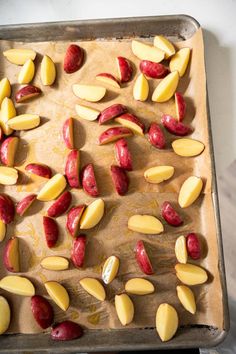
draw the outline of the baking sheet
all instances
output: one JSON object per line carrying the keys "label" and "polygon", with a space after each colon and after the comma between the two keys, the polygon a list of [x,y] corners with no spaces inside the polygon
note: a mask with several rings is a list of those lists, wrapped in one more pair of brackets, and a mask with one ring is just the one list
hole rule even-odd
{"label": "baking sheet", "polygon": [[[74,106],[81,101],[73,95],[71,88],[72,83],[96,83],[95,74],[106,71],[116,74],[115,56],[126,55],[138,67],[138,61],[132,54],[129,41],[108,41],[78,42],[86,50],[86,59],[82,69],[71,75],[65,74],[62,69],[63,58],[68,42],[18,43],[1,41],[1,50],[17,47],[28,47],[36,50],[38,54],[36,61],[37,72],[33,83],[43,89],[43,95],[29,103],[17,105],[17,113],[36,113],[43,117],[43,124],[37,129],[20,133],[22,141],[18,155],[18,168],[21,172],[20,180],[17,186],[7,187],[1,186],[1,190],[12,196],[16,202],[28,193],[37,193],[45,183],[44,178],[28,176],[24,173],[24,166],[30,162],[40,162],[48,164],[54,171],[63,173],[66,156],[68,152],[61,139],[61,127],[67,117],[72,116],[76,118],[76,147],[81,150],[81,165],[94,161],[96,174],[102,197],[106,204],[106,214],[100,224],[95,228],[87,232],[88,244],[84,270],[71,269],[61,272],[52,272],[41,269],[39,263],[42,258],[49,255],[61,255],[69,257],[72,240],[65,230],[65,216],[58,218],[61,233],[59,245],[52,250],[46,248],[42,227],[42,217],[51,203],[35,203],[25,218],[16,218],[17,222],[8,227],[7,238],[15,235],[21,238],[22,271],[35,283],[37,293],[47,296],[43,284],[46,280],[59,280],[68,290],[71,297],[71,306],[65,314],[53,304],[56,322],[66,318],[73,319],[88,328],[121,328],[114,309],[114,295],[124,290],[124,281],[135,276],[144,276],[137,267],[133,255],[133,247],[139,238],[147,242],[156,276],[147,277],[154,282],[157,290],[155,294],[145,297],[131,296],[135,306],[135,319],[128,327],[153,327],[155,323],[155,313],[159,304],[167,301],[175,306],[179,314],[180,324],[205,324],[219,328],[223,327],[222,291],[218,271],[218,252],[211,194],[211,165],[208,144],[205,77],[202,32],[199,30],[190,40],[178,43],[177,47],[190,46],[192,50],[191,64],[185,77],[181,79],[178,89],[187,97],[187,116],[185,121],[193,126],[194,130],[192,137],[203,141],[207,147],[200,157],[185,159],[177,156],[170,150],[170,142],[176,138],[167,133],[169,148],[161,153],[151,146],[145,138],[136,136],[128,139],[129,145],[133,158],[134,171],[129,173],[130,183],[129,193],[124,197],[120,197],[114,192],[109,172],[109,166],[115,162],[113,145],[97,146],[97,136],[109,126],[100,126],[95,122],[81,121],[75,114]],[[206,285],[193,287],[197,300],[198,311],[195,317],[187,313],[180,305],[175,292],[177,281],[174,271],[175,260],[174,245],[177,236],[195,231],[200,235],[204,245],[205,256],[199,263],[210,272],[210,280]],[[128,217],[139,212],[160,216],[160,205],[165,199],[176,202],[181,183],[191,174],[201,176],[205,181],[204,194],[193,206],[183,211],[184,227],[174,228],[165,224],[165,231],[162,235],[152,236],[141,235],[127,230]],[[137,102],[132,99],[132,86],[138,71],[131,82],[119,89],[108,89],[108,93],[100,103],[90,105],[101,110],[116,102],[123,103],[145,123],[146,128],[151,121],[159,122],[162,113],[175,113],[174,100],[161,104],[153,104],[150,99],[146,103]],[[114,253],[122,260],[119,275],[110,286],[106,286],[108,300],[101,303],[85,293],[79,284],[79,279],[88,276],[100,277],[101,266],[105,258]],[[30,299],[9,294],[1,290],[11,303],[14,315],[9,332],[34,333],[41,331],[29,312]],[[176,169],[174,177],[169,181],[159,185],[146,184],[142,174],[147,168],[159,164],[172,164]],[[43,54],[51,55],[57,66],[57,81],[52,87],[42,87],[39,75],[39,63]],[[13,84],[14,92],[17,88],[17,76],[20,68],[9,63],[1,56],[0,64],[2,77],[7,76]],[[91,202],[93,199],[85,195],[82,190],[73,190],[73,205]],[[159,80],[150,80],[150,96]],[[7,274],[2,267],[0,277]]]}

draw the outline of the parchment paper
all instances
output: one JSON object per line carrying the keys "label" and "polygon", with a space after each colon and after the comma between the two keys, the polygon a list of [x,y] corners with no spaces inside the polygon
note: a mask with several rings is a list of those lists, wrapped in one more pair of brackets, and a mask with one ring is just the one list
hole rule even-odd
{"label": "parchment paper", "polygon": [[[47,203],[35,202],[25,217],[16,217],[14,223],[8,226],[6,239],[0,245],[1,255],[7,239],[14,235],[20,238],[22,273],[34,282],[37,294],[41,294],[49,298],[43,284],[46,280],[56,280],[61,282],[70,293],[71,303],[67,312],[63,312],[49,299],[55,310],[55,321],[71,319],[90,329],[107,328],[121,328],[114,307],[114,295],[124,291],[125,280],[134,277],[144,277],[134,258],[133,249],[137,239],[143,239],[146,243],[155,271],[155,275],[146,277],[155,283],[156,293],[146,296],[131,296],[135,307],[134,321],[127,327],[155,327],[155,315],[158,305],[163,302],[168,302],[177,308],[181,325],[192,324],[204,324],[222,328],[223,324],[222,295],[218,269],[218,256],[216,232],[211,193],[211,165],[208,144],[204,58],[202,31],[200,30],[188,41],[176,43],[177,47],[188,46],[192,48],[191,62],[187,72],[180,82],[178,89],[187,98],[187,113],[185,122],[192,125],[194,129],[192,137],[204,142],[206,149],[200,156],[193,158],[178,157],[171,149],[170,142],[176,138],[165,131],[168,141],[168,149],[160,152],[149,144],[146,138],[135,136],[127,140],[132,154],[134,170],[129,173],[130,181],[129,194],[120,198],[113,189],[109,169],[111,164],[115,163],[114,148],[113,144],[97,146],[97,138],[108,126],[100,126],[95,122],[84,121],[75,115],[75,103],[84,103],[73,95],[71,87],[74,83],[99,84],[94,77],[101,72],[117,73],[115,58],[120,55],[130,58],[136,69],[132,82],[123,85],[121,89],[113,89],[107,85],[108,93],[101,102],[89,105],[101,110],[116,102],[123,103],[145,123],[146,127],[153,121],[160,122],[161,113],[175,114],[174,99],[162,104],[152,103],[150,97],[159,80],[149,80],[150,92],[148,101],[144,103],[135,101],[132,97],[133,83],[138,74],[139,60],[132,54],[130,41],[99,41],[78,42],[86,51],[85,62],[81,70],[71,75],[65,74],[62,69],[63,57],[69,42],[19,43],[1,41],[1,52],[9,48],[29,47],[37,51],[35,85],[41,87],[44,94],[28,103],[16,105],[18,115],[28,112],[38,114],[42,117],[42,124],[36,129],[19,133],[21,140],[20,148],[17,154],[17,167],[20,172],[19,182],[16,186],[0,187],[1,191],[9,194],[15,201],[19,201],[28,193],[37,193],[45,183],[45,179],[27,175],[24,170],[24,166],[32,161],[48,164],[56,172],[64,173],[65,160],[68,152],[61,138],[61,130],[64,120],[71,116],[76,118],[75,135],[76,147],[81,150],[81,166],[93,161],[101,195],[106,205],[105,215],[97,227],[86,232],[88,242],[84,269],[79,270],[72,267],[67,271],[55,272],[42,269],[39,263],[43,257],[51,255],[61,255],[69,258],[72,240],[65,228],[66,217],[62,216],[57,219],[60,227],[60,239],[56,248],[49,250],[45,242],[42,226],[42,218],[51,202]],[[192,287],[197,300],[197,314],[192,315],[183,309],[178,300],[175,289],[178,283],[174,268],[175,262],[174,245],[178,235],[196,232],[201,238],[205,257],[196,263],[204,267],[209,271],[209,281],[206,285]],[[165,199],[173,202],[184,218],[184,226],[176,228],[167,225],[164,221],[165,231],[160,235],[144,235],[129,231],[127,227],[127,221],[130,216],[137,213],[154,215],[160,218],[160,206]],[[79,280],[87,275],[101,279],[101,268],[105,259],[114,253],[122,260],[118,277],[106,288],[107,296],[106,301],[100,302],[85,292],[79,285]],[[41,331],[32,316],[30,309],[30,298],[17,296],[0,290],[12,305],[12,319],[9,331],[17,333],[33,333]],[[201,176],[205,182],[204,192],[194,205],[184,210],[177,206],[178,192],[183,181],[190,175]],[[175,173],[172,179],[159,185],[151,185],[144,181],[143,173],[148,167],[162,164],[175,166]],[[49,55],[57,65],[57,82],[51,87],[43,87],[40,81],[40,61],[43,54]],[[17,78],[20,68],[7,62],[1,54],[0,58],[1,77],[8,77],[13,85],[13,93],[18,89]],[[89,197],[81,190],[73,189],[73,205],[92,202],[93,198]],[[8,273],[1,265],[1,278]]]}

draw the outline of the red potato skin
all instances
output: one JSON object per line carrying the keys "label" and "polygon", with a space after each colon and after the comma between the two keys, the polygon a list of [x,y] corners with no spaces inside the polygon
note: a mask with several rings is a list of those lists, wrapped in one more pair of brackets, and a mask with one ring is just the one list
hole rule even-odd
{"label": "red potato skin", "polygon": [[23,215],[28,209],[35,200],[37,196],[36,194],[30,194],[23,198],[21,201],[17,203],[16,208],[16,212],[18,215],[23,216]]}
{"label": "red potato skin", "polygon": [[0,194],[0,219],[6,224],[7,224],[11,223],[14,219],[15,211],[14,204],[11,198],[5,194]]}
{"label": "red potato skin", "polygon": [[127,141],[123,138],[122,138],[115,143],[115,153],[116,157],[119,167],[123,168],[123,169],[128,171],[132,171],[132,160],[130,152],[128,148],[128,146]]}
{"label": "red potato skin", "polygon": [[122,127],[112,127],[114,128],[110,128],[103,132],[99,137],[98,141],[99,145],[104,145],[115,141],[123,137],[128,137],[133,135],[132,131],[128,128]]}
{"label": "red potato skin", "polygon": [[175,95],[176,114],[178,119],[180,122],[184,119],[186,111],[186,103],[182,94],[178,92],[176,92]]}
{"label": "red potato skin", "polygon": [[160,79],[165,77],[169,72],[168,68],[167,68],[163,65],[159,63],[157,63],[147,60],[142,60],[139,67],[141,72],[145,75],[151,78]]}
{"label": "red potato skin", "polygon": [[53,326],[53,327],[51,331],[51,339],[59,341],[66,341],[75,339],[79,338],[83,335],[83,331],[82,327],[78,324],[74,322],[67,320]]}
{"label": "red potato skin", "polygon": [[129,113],[125,113],[121,115],[117,118],[127,120],[132,122],[139,126],[141,129],[143,133],[145,130],[145,125],[134,115]]}
{"label": "red potato skin", "polygon": [[166,201],[162,204],[161,211],[162,216],[169,225],[177,227],[183,224],[183,221],[181,217],[177,212],[172,206],[169,202]]}
{"label": "red potato skin", "polygon": [[43,329],[45,329],[51,326],[53,322],[54,316],[53,309],[50,303],[43,297],[39,295],[34,295],[31,299],[31,310],[35,319],[39,326]]}
{"label": "red potato skin", "polygon": [[3,253],[3,263],[7,271],[15,273],[20,272],[20,269],[18,268],[13,268],[13,264],[11,264],[10,259],[11,259],[11,255],[13,243],[17,242],[19,241],[15,238],[17,237],[13,237],[9,239],[6,244]]}
{"label": "red potato skin", "polygon": [[65,72],[69,74],[76,72],[78,70],[79,70],[83,63],[84,57],[84,51],[80,46],[73,44],[71,44],[67,49],[65,54],[63,67]]}
{"label": "red potato skin", "polygon": [[70,151],[67,157],[65,169],[65,174],[67,178],[69,184],[71,188],[78,188],[80,187],[79,168],[80,159],[80,155],[78,150],[74,150]]}
{"label": "red potato skin", "polygon": [[123,57],[119,56],[118,58],[117,56],[117,61],[120,75],[120,79],[121,83],[124,83],[129,81],[130,80],[132,76],[133,70],[132,66],[128,59],[127,59]]}
{"label": "red potato skin", "polygon": [[71,252],[71,259],[75,267],[82,267],[84,263],[86,247],[86,236],[82,234],[81,234],[74,239]]}
{"label": "red potato skin", "polygon": [[71,203],[72,197],[71,193],[69,191],[65,191],[49,208],[47,211],[47,215],[50,217],[58,217],[67,211]]}
{"label": "red potato skin", "polygon": [[101,125],[105,123],[126,112],[127,112],[127,107],[121,104],[113,104],[102,111],[99,115],[98,119],[98,123]]}
{"label": "red potato skin", "polygon": [[52,177],[52,172],[50,168],[46,165],[35,163],[30,163],[32,164],[28,164],[25,168],[26,171],[33,174],[49,179]]}
{"label": "red potato skin", "polygon": [[27,85],[18,90],[15,95],[15,99],[16,103],[20,103],[30,99],[37,96],[41,94],[41,89],[35,86],[31,85]]}
{"label": "red potato skin", "polygon": [[74,237],[75,237],[79,227],[79,222],[83,212],[85,208],[85,205],[78,205],[80,206],[73,207],[70,209],[67,215],[67,220],[66,225],[67,229],[73,238]]}
{"label": "red potato skin", "polygon": [[100,79],[99,78],[99,77],[103,77],[108,78],[114,81],[119,85],[121,84],[119,82],[112,74],[108,73],[100,73],[96,75],[96,78]]}
{"label": "red potato skin", "polygon": [[151,122],[148,132],[148,139],[151,144],[155,147],[159,149],[164,149],[166,144],[166,141],[165,136],[159,125],[157,123],[153,122],[152,124]]}
{"label": "red potato skin", "polygon": [[[63,125],[62,132],[63,139],[65,144],[68,149],[72,149],[74,148],[73,139],[73,118],[67,118]],[[71,134],[71,130],[72,132],[72,137]]]}
{"label": "red potato skin", "polygon": [[181,122],[177,121],[176,119],[169,115],[163,115],[161,119],[161,121],[164,127],[172,134],[179,136],[185,136],[191,133],[192,131],[192,129]]}
{"label": "red potato skin", "polygon": [[13,166],[13,164],[10,164],[8,158],[9,149],[11,148],[10,145],[14,139],[15,140],[20,140],[16,137],[8,137],[2,142],[0,150],[0,155],[2,164],[4,164],[6,166]]}
{"label": "red potato skin", "polygon": [[124,196],[127,193],[129,185],[129,180],[125,170],[118,166],[112,165],[111,168],[111,174],[113,183],[115,188],[117,192],[120,196]]}
{"label": "red potato skin", "polygon": [[90,163],[83,167],[82,171],[81,172],[81,183],[83,188],[86,193],[93,197],[97,197],[99,194],[99,193],[96,180],[94,171],[93,164]]}
{"label": "red potato skin", "polygon": [[143,242],[144,241],[141,240],[137,241],[134,251],[135,253],[135,257],[138,265],[139,265],[140,269],[143,273],[147,275],[151,275],[154,274],[153,268],[147,253]]}
{"label": "red potato skin", "polygon": [[0,126],[0,142],[2,142],[4,138],[4,134],[2,129]]}
{"label": "red potato skin", "polygon": [[59,231],[58,226],[55,220],[47,216],[44,216],[43,219],[43,225],[46,242],[48,247],[51,248],[55,246],[57,242],[59,235]]}
{"label": "red potato skin", "polygon": [[195,233],[191,233],[187,235],[186,240],[186,245],[188,254],[192,259],[196,260],[200,259],[201,255],[201,245],[199,240],[196,234]]}

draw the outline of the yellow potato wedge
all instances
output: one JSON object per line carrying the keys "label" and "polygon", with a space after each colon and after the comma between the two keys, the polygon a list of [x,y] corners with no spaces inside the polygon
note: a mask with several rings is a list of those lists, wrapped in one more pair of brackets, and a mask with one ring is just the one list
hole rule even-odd
{"label": "yellow potato wedge", "polygon": [[160,337],[163,342],[170,340],[175,334],[178,328],[178,316],[177,312],[174,307],[166,303],[163,303],[158,307],[156,315],[156,330]]}
{"label": "yellow potato wedge", "polygon": [[196,313],[196,303],[193,291],[188,287],[184,285],[180,285],[176,287],[177,293],[177,295],[181,303],[186,310],[191,313],[194,314]]}
{"label": "yellow potato wedge", "polygon": [[187,178],[182,185],[179,193],[178,202],[181,207],[184,208],[188,207],[194,203],[199,196],[202,190],[203,186],[203,182],[201,178],[196,176],[192,176],[188,178]]}
{"label": "yellow potato wedge", "polygon": [[174,172],[174,167],[172,166],[156,166],[150,168],[144,172],[144,176],[147,182],[156,184],[160,183],[169,179],[173,176]]}
{"label": "yellow potato wedge", "polygon": [[193,139],[185,138],[180,138],[182,139],[178,139],[172,142],[172,147],[175,153],[180,156],[187,157],[193,157],[198,155],[202,153],[205,147],[203,143],[199,141]]}
{"label": "yellow potato wedge", "polygon": [[138,295],[145,295],[153,293],[155,289],[154,288],[153,284],[148,280],[143,278],[133,278],[129,280],[128,280],[125,285],[125,291],[128,293]]}
{"label": "yellow potato wedge", "polygon": [[105,289],[104,288],[102,284],[96,279],[87,277],[88,278],[82,278],[84,279],[80,280],[80,284],[83,288],[85,290],[91,295],[95,297],[97,299],[101,301],[104,301],[106,297]]}
{"label": "yellow potato wedge", "polygon": [[45,283],[44,284],[46,289],[49,295],[56,304],[64,311],[65,311],[68,309],[70,302],[69,296],[67,290],[59,283],[55,281],[49,281]]}
{"label": "yellow potato wedge", "polygon": [[206,282],[208,278],[207,272],[202,268],[198,266],[189,263],[183,264],[178,263],[180,264],[176,264],[175,268],[176,272],[176,275],[180,281],[186,285],[197,285],[202,284]]}
{"label": "yellow potato wedge", "polygon": [[183,263],[186,264],[187,262],[188,256],[186,244],[186,238],[183,236],[179,236],[176,241],[175,246],[175,254],[177,259],[179,263]]}
{"label": "yellow potato wedge", "polygon": [[35,295],[35,289],[31,281],[24,277],[18,276],[6,276],[0,280],[0,288],[17,295],[26,296],[31,296]]}
{"label": "yellow potato wedge", "polygon": [[115,295],[115,306],[118,317],[122,325],[124,326],[132,322],[134,315],[134,306],[132,301],[128,295],[126,294]]}
{"label": "yellow potato wedge", "polygon": [[164,229],[163,225],[156,217],[149,215],[134,215],[129,218],[128,223],[128,229],[145,234],[158,234],[164,231]]}
{"label": "yellow potato wedge", "polygon": [[66,181],[65,177],[63,175],[58,173],[59,174],[54,175],[44,186],[39,193],[37,197],[38,200],[43,201],[49,201],[57,198],[63,191],[66,187],[67,182]]}
{"label": "yellow potato wedge", "polygon": [[182,48],[178,51],[177,51],[175,55],[171,58],[169,66],[171,72],[177,71],[179,72],[179,76],[182,77],[184,75],[187,68],[189,62],[190,56],[191,51],[190,48]]}

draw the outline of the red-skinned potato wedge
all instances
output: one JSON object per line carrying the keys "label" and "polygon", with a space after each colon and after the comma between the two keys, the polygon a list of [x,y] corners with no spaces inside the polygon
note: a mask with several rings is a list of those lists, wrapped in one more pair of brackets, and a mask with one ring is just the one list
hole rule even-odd
{"label": "red-skinned potato wedge", "polygon": [[83,330],[81,326],[77,323],[67,320],[66,320],[52,327],[51,334],[51,339],[59,341],[66,341],[75,339],[80,338],[83,334]]}
{"label": "red-skinned potato wedge", "polygon": [[47,215],[50,217],[58,217],[67,211],[71,203],[72,197],[71,193],[69,191],[65,191],[48,209],[47,211]]}
{"label": "red-skinned potato wedge", "polygon": [[97,197],[99,194],[99,193],[95,176],[93,165],[94,164],[90,163],[83,167],[83,168],[81,171],[81,183],[83,188],[86,193],[93,197]]}
{"label": "red-skinned potato wedge", "polygon": [[35,200],[37,197],[37,195],[35,194],[30,194],[25,197],[19,202],[17,203],[16,208],[16,213],[22,217],[29,208]]}
{"label": "red-skinned potato wedge", "polygon": [[6,244],[3,253],[3,262],[5,267],[7,271],[12,272],[20,272],[20,266],[19,247],[19,240],[17,237],[13,237],[9,239]]}
{"label": "red-skinned potato wedge", "polygon": [[18,90],[15,95],[15,101],[18,103],[20,103],[30,99],[37,96],[41,94],[41,89],[35,86],[31,85],[26,85]]}
{"label": "red-skinned potato wedge", "polygon": [[189,134],[191,134],[192,130],[189,126],[184,125],[183,123],[176,120],[176,119],[169,115],[163,115],[161,119],[161,121],[164,127],[172,134],[179,136],[185,136]]}
{"label": "red-skinned potato wedge", "polygon": [[1,143],[4,137],[4,133],[2,128],[0,125],[0,141]]}
{"label": "red-skinned potato wedge", "polygon": [[14,204],[11,198],[5,194],[0,194],[0,219],[6,224],[8,224],[12,222],[14,218],[15,212]]}
{"label": "red-skinned potato wedge", "polygon": [[199,240],[196,234],[194,233],[189,233],[186,238],[186,242],[187,252],[190,257],[195,260],[198,260],[201,256],[201,245]]}
{"label": "red-skinned potato wedge", "polygon": [[74,239],[71,252],[71,259],[75,267],[82,267],[84,263],[85,254],[86,246],[86,236],[82,234],[81,234]]}
{"label": "red-skinned potato wedge", "polygon": [[125,113],[119,116],[120,117],[115,118],[115,121],[119,123],[125,127],[131,129],[133,133],[140,135],[144,135],[145,127],[143,123],[134,115],[129,113]]}
{"label": "red-skinned potato wedge", "polygon": [[136,260],[142,272],[148,275],[150,275],[154,274],[153,268],[147,253],[143,242],[144,241],[141,240],[137,241],[134,251]]}
{"label": "red-skinned potato wedge", "polygon": [[165,77],[169,72],[168,68],[166,68],[163,64],[157,63],[147,60],[142,60],[140,63],[139,67],[141,72],[146,76],[151,78],[160,79]]}
{"label": "red-skinned potato wedge", "polygon": [[116,88],[120,88],[120,86],[119,82],[112,74],[108,73],[101,73],[97,75],[96,74],[96,79],[102,82],[112,86]]}
{"label": "red-skinned potato wedge", "polygon": [[63,67],[65,72],[69,74],[72,73],[73,73],[80,69],[83,63],[84,55],[84,50],[79,46],[75,44],[71,44],[67,49],[65,54]]}
{"label": "red-skinned potato wedge", "polygon": [[133,134],[131,130],[127,128],[123,127],[112,127],[114,128],[110,128],[103,132],[99,137],[98,141],[99,145],[104,145],[115,141],[121,138],[126,137],[132,136]]}
{"label": "red-skinned potato wedge", "polygon": [[131,79],[133,71],[132,65],[131,64],[128,59],[120,56],[116,58],[117,60],[118,69],[120,81],[122,83],[127,82]]}
{"label": "red-skinned potato wedge", "polygon": [[101,112],[98,120],[99,124],[103,124],[108,121],[113,119],[118,116],[119,116],[124,113],[128,111],[127,110],[126,106],[125,106],[121,104],[113,104],[113,105],[108,107]]}
{"label": "red-skinned potato wedge", "polygon": [[43,177],[49,179],[52,177],[52,173],[51,169],[47,165],[36,163],[31,163],[26,166],[25,165],[25,170],[30,173]]}
{"label": "red-skinned potato wedge", "polygon": [[162,217],[166,220],[167,223],[173,226],[180,226],[183,222],[182,218],[181,217],[169,202],[165,201],[162,205],[161,210]]}
{"label": "red-skinned potato wedge", "polygon": [[148,132],[148,139],[151,144],[155,147],[159,149],[164,149],[166,144],[166,141],[165,136],[163,132],[158,124],[154,122],[153,121],[150,125]]}
{"label": "red-skinned potato wedge", "polygon": [[52,325],[54,316],[53,309],[51,305],[48,301],[47,299],[42,296],[38,295],[34,295],[31,299],[31,310],[35,319],[38,324],[42,329],[46,329]]}
{"label": "red-skinned potato wedge", "polygon": [[82,216],[83,212],[85,208],[85,205],[78,205],[80,206],[73,207],[70,209],[67,215],[67,220],[66,225],[67,229],[73,238],[74,237],[75,237],[79,228],[79,223]]}
{"label": "red-skinned potato wedge", "polygon": [[127,141],[123,138],[122,138],[116,142],[115,145],[115,153],[116,157],[119,167],[120,167],[128,171],[130,171],[133,169],[132,166],[132,160],[130,152],[128,148],[128,146]]}
{"label": "red-skinned potato wedge", "polygon": [[47,216],[44,216],[43,219],[43,225],[46,242],[48,247],[51,248],[55,246],[57,242],[59,234],[59,231],[58,226],[55,220]]}
{"label": "red-skinned potato wedge", "polygon": [[184,118],[186,111],[186,103],[182,94],[178,92],[176,92],[174,98],[175,96],[175,101],[176,113],[178,120],[178,121],[182,121]]}
{"label": "red-skinned potato wedge", "polygon": [[17,137],[7,137],[3,142],[0,149],[1,162],[6,166],[12,167],[13,165],[14,167],[15,156],[17,149],[19,141],[19,138]]}
{"label": "red-skinned potato wedge", "polygon": [[65,168],[65,174],[67,178],[69,184],[71,188],[79,188],[80,186],[79,172],[80,164],[80,155],[79,151],[74,149],[75,150],[70,151],[67,157]]}
{"label": "red-skinned potato wedge", "polygon": [[111,168],[111,175],[114,186],[118,194],[121,196],[125,195],[127,193],[129,185],[129,179],[125,171],[125,170],[118,166],[112,165]]}
{"label": "red-skinned potato wedge", "polygon": [[69,117],[71,118],[66,119],[66,120],[63,125],[62,131],[63,139],[65,144],[68,149],[73,149],[74,147],[73,126],[73,118]]}

